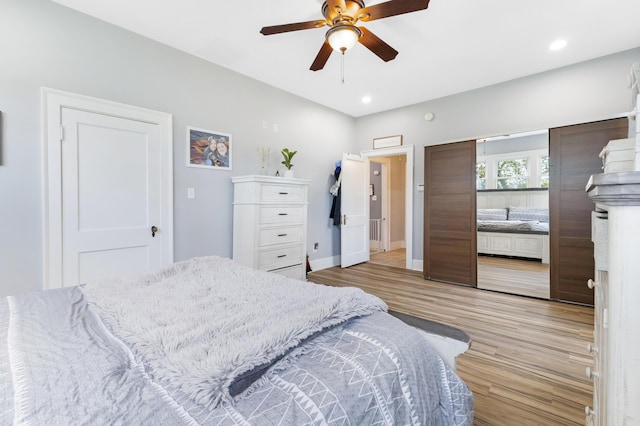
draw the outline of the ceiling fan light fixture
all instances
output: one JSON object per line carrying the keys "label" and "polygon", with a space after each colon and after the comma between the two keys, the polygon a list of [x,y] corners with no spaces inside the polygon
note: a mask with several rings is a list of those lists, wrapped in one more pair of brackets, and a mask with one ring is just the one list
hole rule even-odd
{"label": "ceiling fan light fixture", "polygon": [[357,44],[359,39],[362,35],[362,32],[356,26],[343,24],[341,25],[337,25],[329,29],[326,34],[326,38],[332,48],[336,51],[344,53],[352,48]]}

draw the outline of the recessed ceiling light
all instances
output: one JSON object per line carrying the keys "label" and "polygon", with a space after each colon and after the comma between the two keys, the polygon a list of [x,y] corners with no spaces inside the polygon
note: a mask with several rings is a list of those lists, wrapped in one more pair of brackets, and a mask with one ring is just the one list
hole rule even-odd
{"label": "recessed ceiling light", "polygon": [[560,39],[555,41],[549,46],[549,50],[551,50],[555,51],[560,50],[566,46],[568,41]]}
{"label": "recessed ceiling light", "polygon": [[366,104],[370,103],[372,100],[373,99],[369,96],[365,96],[362,98],[362,102]]}

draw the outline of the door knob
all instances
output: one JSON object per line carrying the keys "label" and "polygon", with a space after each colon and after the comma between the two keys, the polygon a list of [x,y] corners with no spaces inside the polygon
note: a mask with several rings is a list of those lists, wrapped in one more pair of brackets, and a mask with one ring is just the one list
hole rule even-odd
{"label": "door knob", "polygon": [[155,225],[151,227],[152,238],[153,236],[154,238],[157,231],[158,233],[158,229]]}

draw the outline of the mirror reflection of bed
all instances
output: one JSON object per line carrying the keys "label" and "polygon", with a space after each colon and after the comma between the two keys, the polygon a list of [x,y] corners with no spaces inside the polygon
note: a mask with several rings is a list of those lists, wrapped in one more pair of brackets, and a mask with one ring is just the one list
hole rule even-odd
{"label": "mirror reflection of bed", "polygon": [[549,179],[549,138],[547,130],[481,139],[477,141],[477,161],[476,172],[478,233],[477,237],[478,255],[477,282],[479,288],[546,299],[550,298],[549,251],[549,232],[548,221],[549,197],[548,193]]}

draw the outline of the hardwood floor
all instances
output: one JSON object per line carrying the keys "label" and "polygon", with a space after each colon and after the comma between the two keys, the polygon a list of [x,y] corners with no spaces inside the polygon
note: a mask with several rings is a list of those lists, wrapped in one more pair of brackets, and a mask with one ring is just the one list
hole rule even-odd
{"label": "hardwood floor", "polygon": [[490,256],[478,256],[478,279],[477,283],[478,287],[482,289],[499,291],[514,294],[549,299],[550,295],[550,278],[549,265],[534,261]]}
{"label": "hardwood floor", "polygon": [[309,281],[336,286],[356,286],[380,297],[394,310],[458,327],[468,333],[473,341],[470,349],[458,358],[457,373],[473,390],[475,401],[475,425],[509,426],[532,425],[584,425],[584,407],[592,402],[592,385],[585,375],[585,368],[593,364],[593,357],[586,352],[586,345],[593,340],[593,308],[517,296],[424,280],[420,272],[366,263],[343,269],[337,267],[309,273]]}
{"label": "hardwood floor", "polygon": [[[550,299],[550,286],[549,265],[534,261],[493,256],[478,256],[477,279],[478,288],[546,299]],[[384,252],[371,253],[369,263],[400,268],[405,268],[406,264],[405,260],[406,252],[405,248]]]}
{"label": "hardwood floor", "polygon": [[371,263],[402,268],[406,268],[406,249],[403,248],[384,252],[371,253],[369,262]]}

